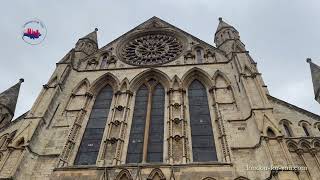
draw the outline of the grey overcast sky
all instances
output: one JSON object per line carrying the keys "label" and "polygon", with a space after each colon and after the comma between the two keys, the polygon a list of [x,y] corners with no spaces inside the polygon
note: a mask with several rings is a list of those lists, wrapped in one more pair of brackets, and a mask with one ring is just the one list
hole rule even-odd
{"label": "grey overcast sky", "polygon": [[[1,54],[0,61],[0,93],[14,84],[22,77],[26,80],[22,85],[16,111],[16,117],[30,109],[42,87],[48,80],[55,68],[55,64],[71,49],[79,38],[94,30],[95,27],[99,28],[98,34],[99,48],[153,16],[156,16],[182,29],[213,45],[213,39],[220,15],[228,23],[236,27],[240,34],[243,42],[256,62],[265,82],[268,86],[271,95],[315,113],[320,114],[319,104],[314,100],[312,84],[309,66],[305,61],[306,57],[311,57],[315,63],[320,64],[320,53],[319,49],[320,35],[320,0],[245,0],[237,1],[215,0],[160,0],[156,1],[148,0],[120,0],[114,1],[106,0],[100,1],[92,0],[82,1],[78,0],[58,1],[23,0],[19,1],[11,0],[1,3],[0,20],[1,25],[0,32],[1,39],[0,50]],[[22,25],[32,18],[37,18],[43,21],[47,27],[47,36],[43,44],[32,46],[22,41],[21,37]]]}

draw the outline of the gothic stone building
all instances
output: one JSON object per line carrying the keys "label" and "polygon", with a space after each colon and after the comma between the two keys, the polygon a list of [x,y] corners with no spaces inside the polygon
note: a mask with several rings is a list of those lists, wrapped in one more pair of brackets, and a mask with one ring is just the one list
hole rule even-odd
{"label": "gothic stone building", "polygon": [[214,39],[215,47],[156,17],[153,17],[101,48],[97,48],[97,30],[78,40],[75,46],[57,64],[54,72],[29,111],[12,121],[21,81],[0,95],[0,148],[0,178],[5,179],[30,180],[69,180],[73,179],[88,180],[268,180],[320,180],[320,116],[302,109],[270,95],[255,62],[251,57],[240,39],[239,32],[219,18],[219,24]]}

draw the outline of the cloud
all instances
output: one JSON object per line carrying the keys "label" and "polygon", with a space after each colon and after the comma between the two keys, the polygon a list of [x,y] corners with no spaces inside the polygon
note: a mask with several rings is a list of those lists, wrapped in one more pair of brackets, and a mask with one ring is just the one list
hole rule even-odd
{"label": "cloud", "polygon": [[[235,1],[209,0],[180,0],[174,1],[170,0],[154,1],[143,0],[131,1],[99,1],[95,0],[89,1],[65,1],[61,3],[54,1],[43,2],[39,0],[21,1],[6,1],[2,3],[2,9],[0,13],[0,21],[2,25],[0,31],[2,42],[0,46],[1,51],[0,66],[0,92],[16,83],[20,77],[25,78],[18,102],[16,116],[30,109],[42,87],[48,80],[55,68],[55,64],[72,48],[78,39],[92,31],[95,27],[99,28],[98,40],[101,47],[146,20],[153,16],[157,16],[213,45],[214,33],[218,24],[218,17],[222,16],[227,22],[235,26],[240,33],[242,39],[253,58],[257,63],[272,94],[279,98],[283,99],[314,112],[319,113],[319,106],[313,98],[313,94],[309,67],[305,61],[305,57],[319,58],[318,43],[320,39],[320,21],[314,21],[320,18],[318,9],[320,2],[315,0],[306,1],[282,0],[257,1],[253,0]],[[46,24],[48,31],[46,40],[38,46],[31,46],[24,43],[21,39],[20,34],[23,23],[32,18],[39,18]]]}

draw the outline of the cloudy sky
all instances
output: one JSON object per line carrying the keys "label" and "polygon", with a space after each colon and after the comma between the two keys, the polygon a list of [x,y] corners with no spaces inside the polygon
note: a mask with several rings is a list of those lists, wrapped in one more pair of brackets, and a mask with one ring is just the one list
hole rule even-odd
{"label": "cloudy sky", "polygon": [[[305,61],[306,57],[311,57],[315,63],[320,64],[320,53],[319,49],[320,33],[320,1],[314,0],[267,0],[263,1],[251,0],[232,1],[218,0],[138,0],[96,1],[92,0],[82,1],[42,1],[38,0],[19,1],[11,0],[1,4],[0,18],[1,26],[0,31],[1,39],[0,50],[1,54],[0,61],[0,93],[17,82],[22,76],[25,80],[22,86],[17,106],[16,117],[30,109],[42,87],[48,80],[55,68],[55,64],[72,48],[78,39],[97,28],[99,28],[98,34],[99,48],[153,16],[156,16],[184,30],[213,45],[213,38],[218,22],[218,17],[223,17],[225,21],[237,28],[247,49],[258,64],[259,69],[272,95],[293,104],[320,115],[319,105],[314,99],[309,66]],[[37,18],[43,21],[47,27],[48,32],[45,41],[39,45],[33,46],[25,43],[21,38],[22,25],[32,18]]]}

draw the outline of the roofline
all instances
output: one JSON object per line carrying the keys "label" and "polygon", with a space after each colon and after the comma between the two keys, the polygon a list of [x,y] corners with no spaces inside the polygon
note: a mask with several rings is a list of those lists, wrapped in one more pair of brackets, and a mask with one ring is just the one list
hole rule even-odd
{"label": "roofline", "polygon": [[224,53],[223,51],[212,45],[202,40],[187,32],[167,22],[155,16],[151,17],[153,18],[150,18],[147,20],[134,27],[134,28],[128,31],[117,38],[113,40],[107,44],[100,48],[98,49],[101,50],[118,40],[123,37],[129,34],[137,29],[138,29],[138,27],[147,22],[153,19],[158,19],[160,21],[165,23],[172,28],[182,32],[183,33],[184,33],[190,36],[200,42],[209,46],[210,47],[219,51],[222,53]]}
{"label": "roofline", "polygon": [[301,113],[313,118],[318,118],[316,119],[320,120],[320,115],[318,115],[314,113],[311,112],[299,107],[294,105],[282,100],[268,94],[267,93],[267,97],[275,101],[280,104],[287,106],[290,108],[292,108],[296,110]]}

